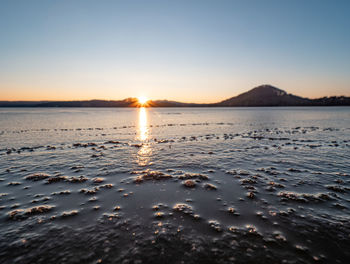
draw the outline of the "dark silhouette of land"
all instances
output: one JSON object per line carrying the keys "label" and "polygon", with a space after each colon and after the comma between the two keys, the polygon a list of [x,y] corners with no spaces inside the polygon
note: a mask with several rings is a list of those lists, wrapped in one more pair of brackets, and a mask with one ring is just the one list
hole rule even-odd
{"label": "dark silhouette of land", "polygon": [[[249,91],[223,101],[216,103],[206,104],[186,103],[164,100],[151,100],[147,102],[147,107],[242,107],[265,106],[350,106],[350,97],[340,96],[325,97],[314,99],[305,98],[293,95],[270,85],[261,85]],[[97,100],[75,101],[0,101],[0,107],[140,107],[140,104],[136,98],[129,98],[122,100]]]}

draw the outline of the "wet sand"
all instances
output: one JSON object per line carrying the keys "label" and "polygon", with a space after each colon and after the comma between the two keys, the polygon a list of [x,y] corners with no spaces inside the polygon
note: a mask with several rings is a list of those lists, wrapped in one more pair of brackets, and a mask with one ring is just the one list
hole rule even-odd
{"label": "wet sand", "polygon": [[[5,147],[0,149],[0,206],[1,220],[0,257],[1,263],[249,263],[348,263],[350,259],[350,218],[350,166],[349,110],[339,113],[317,113],[317,117],[303,119],[300,112],[292,121],[285,122],[285,118],[270,120],[271,114],[242,125],[226,117],[218,123],[209,118],[204,122],[195,122],[197,117],[179,109],[165,110],[158,112],[135,112],[136,123],[114,124],[106,122],[105,126],[78,126],[69,122],[66,128],[45,126],[18,130],[10,126],[0,132]],[[210,114],[221,119],[219,112],[214,114],[203,113],[201,120]],[[283,117],[293,115],[288,112]]]}

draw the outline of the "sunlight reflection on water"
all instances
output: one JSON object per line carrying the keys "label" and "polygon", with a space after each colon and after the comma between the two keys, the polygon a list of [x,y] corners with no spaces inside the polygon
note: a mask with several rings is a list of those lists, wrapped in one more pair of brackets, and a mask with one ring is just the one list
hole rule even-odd
{"label": "sunlight reflection on water", "polygon": [[144,141],[148,139],[148,126],[147,128],[148,122],[146,109],[145,107],[141,107],[139,110],[139,140]]}
{"label": "sunlight reflection on water", "polygon": [[149,135],[148,122],[147,115],[147,111],[145,107],[141,107],[139,110],[139,123],[138,128],[139,126],[139,132],[138,139],[142,141],[142,146],[139,150],[137,154],[138,164],[141,166],[146,166],[150,164],[150,158],[152,154],[152,150],[149,144],[144,142],[148,139]]}

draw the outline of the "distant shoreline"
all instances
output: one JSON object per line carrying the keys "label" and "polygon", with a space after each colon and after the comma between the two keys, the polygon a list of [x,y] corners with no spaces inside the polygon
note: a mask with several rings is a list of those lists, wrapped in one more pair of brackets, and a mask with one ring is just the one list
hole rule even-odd
{"label": "distant shoreline", "polygon": [[[264,108],[273,107],[277,108],[288,107],[349,107],[350,105],[255,105],[243,106],[245,105],[237,106],[226,106],[216,105],[210,106],[206,105],[203,105],[199,106],[145,106],[144,108],[258,108]],[[142,108],[144,107],[142,106],[25,106],[27,105],[21,106],[6,106],[0,105],[0,108]]]}
{"label": "distant shoreline", "polygon": [[137,98],[129,98],[122,100],[86,100],[64,101],[0,101],[0,107],[80,107],[93,107],[97,108],[102,107],[259,107],[308,106],[350,106],[350,97],[343,96],[321,97],[323,98],[313,99],[305,98],[293,95],[271,85],[261,85],[239,95],[220,102],[207,104],[187,103],[165,100],[150,100],[145,103],[141,104]]}

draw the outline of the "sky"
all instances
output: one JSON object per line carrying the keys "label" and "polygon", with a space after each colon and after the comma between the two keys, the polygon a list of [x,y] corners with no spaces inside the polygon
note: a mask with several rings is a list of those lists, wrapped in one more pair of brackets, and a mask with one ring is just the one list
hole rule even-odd
{"label": "sky", "polygon": [[145,96],[149,98],[203,103],[216,102],[239,94],[262,84],[271,84],[290,93],[311,98],[338,95],[350,95],[350,0],[241,0],[166,0],[160,1],[146,0],[105,0],[56,0],[0,0],[0,100],[77,100],[98,99],[117,100],[129,97]]}

